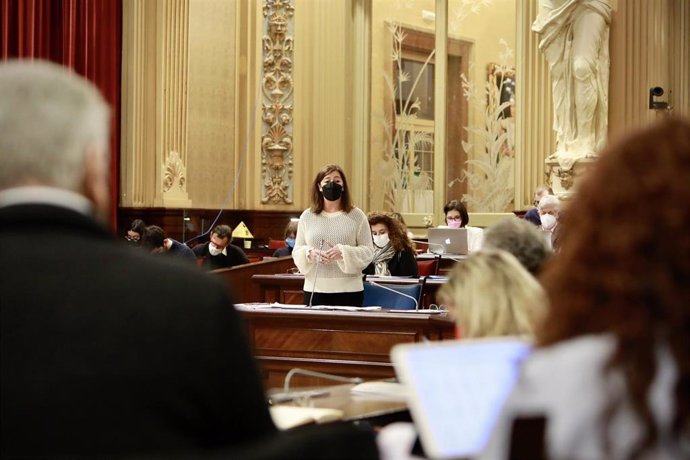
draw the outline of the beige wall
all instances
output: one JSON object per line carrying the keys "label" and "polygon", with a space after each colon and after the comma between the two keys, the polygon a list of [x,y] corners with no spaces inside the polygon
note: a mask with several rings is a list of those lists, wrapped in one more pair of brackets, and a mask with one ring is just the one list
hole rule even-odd
{"label": "beige wall", "polygon": [[[374,140],[355,146],[357,120],[353,118],[363,103],[354,97],[357,63],[352,61],[359,38],[354,32],[354,6],[370,5],[375,14],[371,18],[371,115],[382,114],[383,89],[380,68],[385,67],[386,49],[380,37],[385,33],[382,0],[295,1],[294,44],[294,204],[289,206],[261,205],[260,119],[256,110],[261,66],[262,3],[251,0],[177,0],[173,2],[125,0],[123,6],[123,57],[121,206],[148,207],[164,203],[161,187],[161,168],[171,148],[180,149],[186,169],[186,191],[189,207],[300,210],[308,205],[309,186],[316,170],[326,162],[340,163],[350,174],[356,203],[367,205],[369,193],[363,171],[371,175],[370,183],[375,184],[377,151]],[[690,61],[690,8],[687,0],[618,0],[611,31],[611,60],[610,131],[614,136],[660,116],[646,109],[649,86],[659,85],[672,91],[669,98],[676,112],[690,114],[690,82],[688,66]],[[524,0],[516,9],[512,0],[494,0],[490,13],[499,27],[480,27],[478,21],[465,20],[457,35],[475,42],[474,79],[484,82],[487,62],[495,60],[499,37],[505,38],[516,52],[516,63],[519,70],[521,54],[528,50],[534,63],[518,71],[517,81],[531,84],[518,99],[530,95],[533,103],[549,84],[534,51],[537,41],[527,39],[536,0]],[[518,174],[516,207],[529,202],[530,190],[541,181],[533,172],[544,153],[519,150],[536,135],[549,143],[550,109],[518,100],[518,112],[531,108],[531,116],[518,121],[517,136],[522,138],[517,154],[524,160]],[[433,10],[433,0],[405,0],[419,6],[403,14],[399,21],[412,26],[431,28],[421,20],[420,9]],[[510,22],[518,22],[517,39],[495,33],[509,28]],[[236,192],[226,201],[226,196],[238,173],[239,178]],[[377,121],[369,120],[374,138]],[[455,0],[451,0],[448,15],[452,17]]]}

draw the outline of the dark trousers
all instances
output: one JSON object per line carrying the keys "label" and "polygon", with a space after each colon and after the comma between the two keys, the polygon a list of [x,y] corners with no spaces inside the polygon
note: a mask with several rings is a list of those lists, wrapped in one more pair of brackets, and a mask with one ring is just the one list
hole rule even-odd
{"label": "dark trousers", "polygon": [[363,291],[351,292],[329,293],[324,293],[314,292],[312,297],[312,292],[304,291],[304,305],[310,305],[310,298],[311,300],[311,305],[349,306],[362,307],[364,293]]}

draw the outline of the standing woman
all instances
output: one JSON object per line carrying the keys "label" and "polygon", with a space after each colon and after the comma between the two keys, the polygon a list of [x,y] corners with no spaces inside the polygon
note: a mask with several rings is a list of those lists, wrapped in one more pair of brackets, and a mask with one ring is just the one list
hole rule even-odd
{"label": "standing woman", "polygon": [[418,268],[413,246],[407,235],[406,231],[400,222],[388,214],[375,212],[369,214],[368,218],[372,233],[375,251],[372,263],[364,270],[364,274],[372,274],[382,276],[418,276]]}
{"label": "standing woman", "polygon": [[317,174],[313,183],[311,207],[305,210],[300,217],[293,257],[296,265],[305,276],[304,289],[304,303],[315,305],[336,305],[361,306],[363,299],[362,271],[373,259],[373,243],[369,223],[363,211],[353,206],[349,193],[349,189],[344,172],[339,165],[326,165]]}

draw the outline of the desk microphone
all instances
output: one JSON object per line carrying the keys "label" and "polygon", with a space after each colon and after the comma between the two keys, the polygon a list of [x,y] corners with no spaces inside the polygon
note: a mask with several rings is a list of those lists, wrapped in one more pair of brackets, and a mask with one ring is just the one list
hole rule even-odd
{"label": "desk microphone", "polygon": [[325,240],[321,238],[321,241],[319,245],[319,253],[318,258],[319,258],[316,262],[316,267],[314,280],[308,306],[310,308],[312,307],[313,297],[315,290],[316,286],[316,282],[318,277],[319,266],[321,265],[320,261],[321,257],[322,248],[324,244]]}
{"label": "desk microphone", "polygon": [[286,375],[283,390],[285,393],[289,393],[290,382],[293,376],[297,374],[320,378],[347,383],[358,384],[364,381],[362,378],[356,377],[345,377],[337,375],[325,373],[299,368],[292,368]]}
{"label": "desk microphone", "polygon": [[430,248],[429,248],[429,252],[434,254],[441,255],[445,253],[446,251],[445,246],[441,244],[420,240],[410,240],[414,242],[425,244],[429,246],[436,246],[440,247],[441,251],[440,253],[437,253],[430,250]]}
{"label": "desk microphone", "polygon": [[386,290],[391,291],[401,296],[403,296],[410,299],[414,301],[415,307],[415,311],[419,311],[418,306],[418,300],[415,298],[409,295],[396,290],[392,288],[375,282],[370,280],[366,280],[371,284],[377,286]]}

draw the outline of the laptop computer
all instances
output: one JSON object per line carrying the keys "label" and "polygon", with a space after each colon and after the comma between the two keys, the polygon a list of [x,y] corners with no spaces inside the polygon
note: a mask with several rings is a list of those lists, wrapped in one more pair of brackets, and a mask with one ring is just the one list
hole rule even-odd
{"label": "laptop computer", "polygon": [[467,229],[463,228],[444,228],[428,228],[428,235],[429,251],[438,254],[443,254],[464,255],[468,254],[468,244]]}
{"label": "laptop computer", "polygon": [[407,387],[409,394],[408,405],[426,456],[437,459],[470,458],[480,454],[487,444],[502,407],[517,380],[521,361],[530,353],[531,344],[523,339],[512,337],[511,338],[447,341],[434,343],[400,344],[393,347],[391,357],[399,381]]}

